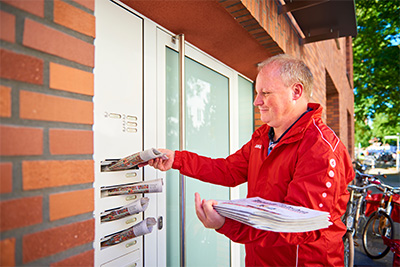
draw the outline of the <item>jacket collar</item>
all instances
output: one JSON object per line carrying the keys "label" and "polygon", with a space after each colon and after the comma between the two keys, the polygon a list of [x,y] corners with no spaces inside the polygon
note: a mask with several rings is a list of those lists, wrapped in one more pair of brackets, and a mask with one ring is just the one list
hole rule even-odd
{"label": "jacket collar", "polygon": [[[302,116],[289,130],[281,139],[278,144],[292,142],[296,141],[302,138],[306,129],[307,129],[313,118],[321,118],[322,112],[322,108],[320,104],[314,103],[309,103],[308,106],[311,110]],[[268,134],[271,128],[267,124],[259,128],[260,132],[260,137],[264,144],[269,144],[269,139]]]}

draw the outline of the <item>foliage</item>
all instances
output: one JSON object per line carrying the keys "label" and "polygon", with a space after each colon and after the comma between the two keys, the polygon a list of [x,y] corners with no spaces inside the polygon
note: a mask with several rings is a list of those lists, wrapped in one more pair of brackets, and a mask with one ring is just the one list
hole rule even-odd
{"label": "foliage", "polygon": [[385,140],[385,136],[390,135],[396,135],[396,133],[400,133],[400,125],[389,127],[387,127],[389,120],[388,116],[383,113],[376,113],[374,119],[371,124],[371,128],[367,123],[356,120],[354,124],[355,132],[355,142],[357,146],[360,143],[362,147],[366,147],[370,145],[369,141],[373,138],[377,138],[383,143],[389,143],[395,146],[395,141],[391,140]]}
{"label": "foliage", "polygon": [[400,125],[395,126],[391,127],[387,127],[388,122],[389,124],[389,119],[387,115],[382,113],[376,113],[374,119],[371,124],[371,128],[367,123],[355,120],[355,143],[357,146],[360,142],[362,147],[366,147],[370,145],[369,142],[372,138],[377,138],[383,143],[389,143],[395,146],[396,142],[393,140],[385,140],[384,137],[391,135],[396,135],[396,133],[400,133]]}
{"label": "foliage", "polygon": [[388,116],[385,114],[379,113],[381,114],[376,114],[375,118],[372,125],[372,136],[377,138],[386,143],[394,143],[395,141],[388,140],[384,140],[384,136],[392,135],[396,135],[396,133],[400,133],[400,125],[399,125],[392,127],[387,127],[389,120]]}
{"label": "foliage", "polygon": [[[357,130],[368,130],[363,122],[367,120],[374,120],[380,116],[386,120],[381,121],[378,128],[373,127],[373,135],[382,136],[381,130],[388,130],[391,134],[395,134],[395,127],[398,130],[400,123],[400,74],[400,36],[399,32],[400,24],[400,0],[356,0],[356,12],[358,28],[358,36],[353,40],[354,70],[354,80],[356,131],[357,136]],[[360,140],[365,137],[359,136]]]}
{"label": "foliage", "polygon": [[358,146],[358,144],[361,144],[362,147],[366,147],[370,145],[369,142],[369,141],[372,137],[371,128],[365,122],[358,120],[356,120],[354,125],[355,131],[355,146]]}

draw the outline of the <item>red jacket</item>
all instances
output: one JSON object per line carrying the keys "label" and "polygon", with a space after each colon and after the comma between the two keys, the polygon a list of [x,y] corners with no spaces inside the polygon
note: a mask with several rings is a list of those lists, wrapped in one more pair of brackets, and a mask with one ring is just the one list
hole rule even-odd
{"label": "red jacket", "polygon": [[212,159],[185,151],[176,151],[173,168],[179,169],[182,174],[210,183],[233,187],[248,181],[248,197],[258,196],[266,199],[329,212],[333,223],[329,228],[316,231],[301,233],[281,233],[259,230],[230,219],[226,219],[225,224],[217,231],[225,235],[233,241],[246,244],[246,266],[342,266],[344,262],[342,237],[347,229],[340,219],[345,211],[349,196],[347,186],[354,178],[351,160],[345,147],[333,131],[322,122],[321,117],[322,109],[319,104],[308,104],[313,109],[298,120],[268,155],[269,140],[268,136],[269,126],[264,125],[254,132],[252,139],[239,150],[225,159]]}

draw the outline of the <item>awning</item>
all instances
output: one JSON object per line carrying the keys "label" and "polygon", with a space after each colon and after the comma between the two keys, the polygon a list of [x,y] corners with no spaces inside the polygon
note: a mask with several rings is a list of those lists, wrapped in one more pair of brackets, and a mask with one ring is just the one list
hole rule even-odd
{"label": "awning", "polygon": [[285,3],[278,7],[278,14],[284,14],[291,15],[294,19],[301,31],[300,36],[302,44],[350,36],[355,37],[357,34],[357,27],[355,11],[355,5],[354,0],[311,0],[307,1],[303,0],[280,0]]}

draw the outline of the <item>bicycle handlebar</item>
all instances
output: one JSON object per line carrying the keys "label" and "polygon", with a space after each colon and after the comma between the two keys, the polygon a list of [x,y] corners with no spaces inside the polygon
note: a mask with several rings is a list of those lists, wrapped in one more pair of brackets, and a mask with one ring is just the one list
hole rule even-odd
{"label": "bicycle handlebar", "polygon": [[374,182],[365,186],[361,187],[354,185],[348,185],[348,188],[352,190],[357,190],[359,191],[374,187],[382,191],[383,191],[386,189],[387,189],[393,193],[396,194],[400,194],[400,187],[395,187],[385,184],[378,180],[379,181],[372,181]]}
{"label": "bicycle handlebar", "polygon": [[372,178],[375,179],[379,179],[379,177],[386,178],[387,178],[386,175],[377,174],[377,175],[370,174],[366,174],[359,171],[360,170],[355,169],[355,173],[362,177]]}
{"label": "bicycle handlebar", "polygon": [[380,190],[381,191],[389,190],[391,192],[395,194],[400,194],[400,187],[394,187],[383,183],[379,178],[380,177],[386,178],[386,175],[382,175],[380,174],[376,175],[368,174],[363,173],[356,169],[355,170],[356,174],[363,178],[368,178],[368,182],[371,184],[361,187],[353,185],[348,185],[348,188],[352,190],[363,190],[374,187]]}
{"label": "bicycle handlebar", "polygon": [[359,190],[359,191],[374,187],[379,187],[379,185],[377,184],[371,184],[361,187],[354,185],[348,185],[348,188],[352,190]]}
{"label": "bicycle handlebar", "polygon": [[395,194],[399,194],[400,192],[400,187],[394,187],[383,183],[382,182],[380,186],[384,188],[382,189],[387,189]]}

